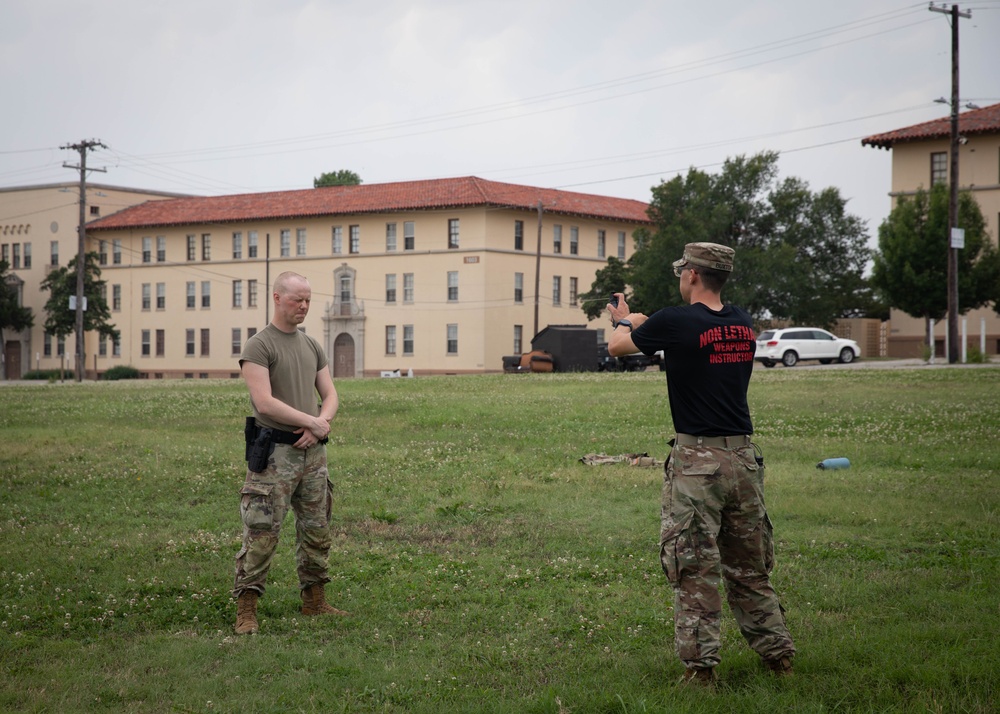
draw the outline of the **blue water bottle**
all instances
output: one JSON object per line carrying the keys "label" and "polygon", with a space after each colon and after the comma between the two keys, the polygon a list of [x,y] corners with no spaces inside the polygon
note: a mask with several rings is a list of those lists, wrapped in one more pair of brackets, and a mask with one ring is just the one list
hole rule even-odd
{"label": "blue water bottle", "polygon": [[842,457],[830,458],[824,460],[817,464],[817,468],[825,470],[845,469],[850,467],[850,462],[848,458]]}

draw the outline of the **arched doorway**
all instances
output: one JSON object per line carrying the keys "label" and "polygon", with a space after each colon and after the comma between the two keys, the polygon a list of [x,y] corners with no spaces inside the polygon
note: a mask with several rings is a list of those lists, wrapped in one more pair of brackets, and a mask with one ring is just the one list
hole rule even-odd
{"label": "arched doorway", "polygon": [[333,359],[333,378],[351,378],[355,377],[355,342],[351,335],[346,333],[341,333],[336,338],[334,342]]}

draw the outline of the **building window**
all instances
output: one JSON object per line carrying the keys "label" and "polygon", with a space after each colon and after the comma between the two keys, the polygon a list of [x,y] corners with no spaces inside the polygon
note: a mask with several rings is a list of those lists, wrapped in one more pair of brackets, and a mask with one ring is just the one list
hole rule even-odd
{"label": "building window", "polygon": [[570,228],[570,255],[578,255],[579,251],[579,228],[574,226]]}
{"label": "building window", "polygon": [[513,354],[521,354],[523,346],[523,325],[514,325],[514,333]]}
{"label": "building window", "polygon": [[621,261],[625,259],[626,242],[626,231],[618,231],[618,257]]}
{"label": "building window", "polygon": [[121,357],[121,344],[120,339],[115,339],[112,343],[112,357]]}
{"label": "building window", "polygon": [[449,271],[447,274],[447,298],[449,302],[454,302],[458,300],[458,271]]}
{"label": "building window", "polygon": [[414,299],[414,273],[403,273],[403,299],[404,303],[413,303]]}
{"label": "building window", "polygon": [[553,225],[553,253],[560,254],[562,245],[562,225]]}
{"label": "building window", "polygon": [[210,331],[207,327],[200,330],[201,354],[202,357],[208,357],[210,353]]}
{"label": "building window", "polygon": [[104,334],[99,334],[99,357],[107,357],[107,336]]}
{"label": "building window", "polygon": [[98,255],[99,265],[103,266],[107,264],[107,240],[100,240],[99,242]]}
{"label": "building window", "polygon": [[193,280],[186,283],[186,306],[188,309],[192,309],[196,307],[196,284]]}
{"label": "building window", "polygon": [[234,280],[232,284],[232,304],[233,308],[242,308],[243,297],[242,290],[242,280]]}
{"label": "building window", "polygon": [[404,222],[404,250],[411,251],[415,249],[415,222],[411,221]]}
{"label": "building window", "polygon": [[166,262],[166,236],[157,236],[156,241],[157,258],[157,262]]}
{"label": "building window", "polygon": [[100,216],[100,207],[96,205],[91,205],[89,208],[90,215],[96,217]]}
{"label": "building window", "polygon": [[296,256],[306,256],[307,233],[306,228],[298,228],[296,231]]}
{"label": "building window", "polygon": [[197,245],[196,240],[197,240],[195,235],[186,235],[187,247],[187,261],[192,261],[196,260],[196,247]]}
{"label": "building window", "polygon": [[403,355],[414,355],[414,325],[403,325]]}
{"label": "building window", "polygon": [[201,250],[202,256],[201,257],[202,261],[207,261],[211,260],[211,235],[206,233],[207,234],[202,234],[202,252]]}
{"label": "building window", "polygon": [[21,269],[21,243],[12,243],[12,269]]}
{"label": "building window", "polygon": [[448,249],[459,249],[459,219],[448,219]]}
{"label": "building window", "polygon": [[201,308],[210,308],[210,304],[211,300],[210,295],[211,285],[210,281],[202,281],[201,286]]}
{"label": "building window", "polygon": [[514,274],[514,297],[515,303],[523,303],[523,288],[524,274],[519,272]]}
{"label": "building window", "polygon": [[360,252],[360,225],[351,225],[349,228],[349,250],[351,254],[356,254]]}
{"label": "building window", "polygon": [[165,310],[166,290],[166,284],[161,282],[156,284],[156,306],[158,310]]}
{"label": "building window", "polygon": [[524,248],[523,244],[524,240],[524,222],[520,220],[514,220],[514,250],[523,250]]}
{"label": "building window", "polygon": [[150,263],[152,258],[152,237],[142,237],[141,241],[142,245],[142,263]]}
{"label": "building window", "polygon": [[387,325],[385,335],[385,351],[386,355],[396,355],[396,325]]}
{"label": "building window", "polygon": [[45,332],[43,336],[43,356],[48,357],[52,357],[52,336],[49,332]]}
{"label": "building window", "polygon": [[241,328],[232,328],[231,339],[231,355],[241,355],[241,349],[242,345],[241,340]]}
{"label": "building window", "polygon": [[248,280],[248,308],[257,308],[258,281],[254,279]]}
{"label": "building window", "polygon": [[397,249],[397,223],[386,223],[386,252],[395,252]]}
{"label": "building window", "polygon": [[597,257],[602,258],[606,257],[606,231],[602,229],[597,231]]}
{"label": "building window", "polygon": [[195,329],[186,329],[186,356],[194,357],[196,353],[195,334]]}
{"label": "building window", "polygon": [[334,226],[332,229],[332,254],[340,254],[343,252],[342,245],[342,226]]}
{"label": "building window", "polygon": [[289,229],[282,229],[280,232],[280,257],[290,257],[291,245],[290,247],[291,233]]}
{"label": "building window", "polygon": [[458,353],[458,324],[447,324],[447,354],[453,355]]}
{"label": "building window", "polygon": [[151,347],[151,331],[147,329],[148,330],[141,330],[141,356],[146,357],[150,357]]}
{"label": "building window", "polygon": [[552,289],[553,301],[553,305],[556,306],[560,305],[561,299],[561,276],[554,276],[553,279]]}
{"label": "building window", "polygon": [[57,349],[56,349],[58,357],[63,357],[66,355],[65,344],[65,336],[59,336],[57,340]]}
{"label": "building window", "polygon": [[575,277],[570,277],[569,290],[569,303],[572,307],[577,305],[578,291],[578,279]]}
{"label": "building window", "polygon": [[396,303],[396,274],[386,274],[385,279],[385,299],[387,303]]}
{"label": "building window", "polygon": [[116,312],[120,311],[121,307],[121,297],[122,293],[120,284],[113,284],[112,287],[112,310]]}
{"label": "building window", "polygon": [[147,283],[143,283],[141,286],[141,308],[144,312],[150,310],[151,306],[151,284]]}
{"label": "building window", "polygon": [[121,239],[114,239],[112,242],[112,262],[116,265],[120,265],[122,261],[122,256]]}
{"label": "building window", "polygon": [[948,156],[947,152],[934,152],[930,154],[931,164],[931,186],[948,182]]}
{"label": "building window", "polygon": [[32,244],[29,242],[25,242],[23,245],[24,253],[23,257],[24,261],[23,264],[25,269],[31,268],[32,260],[32,249],[31,251]]}
{"label": "building window", "polygon": [[238,260],[242,259],[242,232],[233,232],[232,237],[232,256],[234,260]]}
{"label": "building window", "polygon": [[257,333],[257,328],[255,327],[250,327],[248,328],[247,329],[247,338],[248,340]]}
{"label": "building window", "polygon": [[161,329],[156,329],[156,357],[163,357],[165,354],[165,330]]}
{"label": "building window", "polygon": [[248,247],[248,258],[258,258],[258,231],[248,231],[247,237]]}

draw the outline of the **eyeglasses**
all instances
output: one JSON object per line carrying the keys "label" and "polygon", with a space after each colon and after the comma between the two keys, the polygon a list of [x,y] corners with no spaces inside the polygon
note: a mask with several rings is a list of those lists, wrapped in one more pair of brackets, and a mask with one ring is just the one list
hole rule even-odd
{"label": "eyeglasses", "polygon": [[683,271],[690,268],[689,263],[684,263],[683,265],[674,267],[673,270],[675,276],[680,277]]}

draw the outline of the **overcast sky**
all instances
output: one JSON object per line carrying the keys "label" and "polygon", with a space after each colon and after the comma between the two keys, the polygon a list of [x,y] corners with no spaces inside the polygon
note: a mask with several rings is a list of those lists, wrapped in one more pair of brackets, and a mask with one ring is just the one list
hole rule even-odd
{"label": "overcast sky", "polygon": [[[657,0],[238,0],[3,0],[0,11],[0,187],[73,181],[79,156],[59,146],[97,138],[109,147],[89,156],[88,165],[107,169],[88,180],[112,185],[206,195],[307,188],[323,172],[350,168],[367,183],[473,175],[494,180],[649,200],[651,187],[695,167],[714,173],[726,158],[770,149],[781,152],[781,176],[805,179],[814,191],[834,185],[873,235],[889,211],[890,153],[860,145],[861,137],[948,115],[949,108],[932,100],[950,96],[950,18],[907,0],[708,0],[700,3]],[[973,16],[960,21],[961,99],[983,105],[1000,102],[1000,0],[976,0],[958,5]]]}

